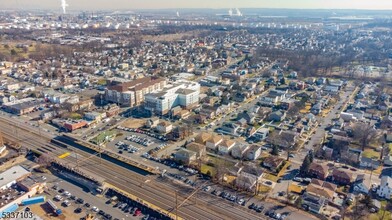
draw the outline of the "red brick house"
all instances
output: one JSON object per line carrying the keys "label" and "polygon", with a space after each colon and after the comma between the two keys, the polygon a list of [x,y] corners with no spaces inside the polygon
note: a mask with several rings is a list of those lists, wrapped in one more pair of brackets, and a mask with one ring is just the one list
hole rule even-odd
{"label": "red brick house", "polygon": [[339,184],[346,185],[352,184],[351,183],[353,179],[353,173],[352,173],[349,171],[337,169],[335,169],[334,171],[333,169],[332,177],[333,181]]}
{"label": "red brick house", "polygon": [[328,175],[329,171],[328,166],[312,162],[309,168],[308,174],[313,177],[315,177],[319,179],[324,180]]}

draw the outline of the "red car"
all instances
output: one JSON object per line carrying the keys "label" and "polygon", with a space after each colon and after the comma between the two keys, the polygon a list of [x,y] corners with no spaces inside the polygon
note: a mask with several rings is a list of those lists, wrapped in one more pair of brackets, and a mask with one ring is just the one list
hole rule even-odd
{"label": "red car", "polygon": [[140,209],[138,209],[134,212],[134,216],[140,216],[142,213]]}

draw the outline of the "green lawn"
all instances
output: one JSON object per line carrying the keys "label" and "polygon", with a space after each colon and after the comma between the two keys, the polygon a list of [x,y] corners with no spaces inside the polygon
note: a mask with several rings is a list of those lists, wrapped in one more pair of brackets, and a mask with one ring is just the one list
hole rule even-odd
{"label": "green lawn", "polygon": [[96,144],[100,144],[105,142],[106,140],[106,138],[113,137],[115,137],[117,134],[118,133],[113,130],[109,130],[111,131],[106,131],[101,133],[91,140],[92,143]]}
{"label": "green lawn", "polygon": [[362,155],[362,156],[370,158],[379,158],[380,156],[380,152],[376,152],[375,150],[371,149],[365,149],[365,150]]}
{"label": "green lawn", "polygon": [[[381,204],[382,208],[381,209],[378,213],[370,214],[368,219],[371,220],[390,219],[392,219],[392,213],[390,211],[386,211],[385,209],[387,202],[388,201],[382,201]],[[385,210],[385,214],[384,212]]]}
{"label": "green lawn", "polygon": [[279,177],[268,173],[264,173],[263,178],[269,180],[274,181],[272,182],[277,182],[279,178]]}
{"label": "green lawn", "polygon": [[389,143],[388,145],[390,149],[391,154],[392,152],[392,143]]}

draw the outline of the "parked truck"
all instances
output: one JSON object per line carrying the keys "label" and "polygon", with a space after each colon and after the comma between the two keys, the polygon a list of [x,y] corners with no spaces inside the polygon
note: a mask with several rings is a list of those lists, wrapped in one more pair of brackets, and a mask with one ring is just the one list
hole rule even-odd
{"label": "parked truck", "polygon": [[47,202],[49,206],[56,215],[60,215],[62,214],[62,210],[58,208],[52,200],[48,200]]}
{"label": "parked truck", "polygon": [[21,205],[25,206],[29,205],[38,204],[36,203],[41,203],[45,202],[45,196],[37,196],[39,197],[34,197],[22,200],[21,203]]}

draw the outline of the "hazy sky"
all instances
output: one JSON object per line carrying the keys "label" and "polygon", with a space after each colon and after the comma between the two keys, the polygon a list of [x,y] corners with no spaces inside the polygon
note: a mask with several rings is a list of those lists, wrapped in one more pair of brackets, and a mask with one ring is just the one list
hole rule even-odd
{"label": "hazy sky", "polygon": [[[68,10],[83,10],[122,9],[128,10],[137,9],[177,8],[246,8],[293,8],[338,9],[392,9],[392,0],[67,0],[69,5]],[[0,0],[0,10],[9,8],[20,9],[60,9],[60,4],[61,0]]]}

